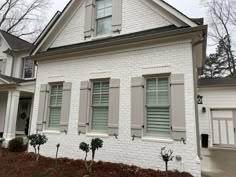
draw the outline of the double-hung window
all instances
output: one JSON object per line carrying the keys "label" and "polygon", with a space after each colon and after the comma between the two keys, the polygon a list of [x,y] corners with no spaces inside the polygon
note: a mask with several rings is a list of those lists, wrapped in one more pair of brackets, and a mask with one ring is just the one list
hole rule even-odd
{"label": "double-hung window", "polygon": [[155,136],[166,137],[170,136],[171,127],[170,124],[170,115],[169,86],[169,77],[149,77],[151,78],[146,78],[146,126],[145,130],[146,135]]}
{"label": "double-hung window", "polygon": [[23,78],[26,79],[33,78],[34,74],[34,64],[32,59],[24,59],[23,68]]}
{"label": "double-hung window", "polygon": [[112,0],[97,0],[96,3],[96,34],[97,36],[102,35],[108,35],[112,33]]}
{"label": "double-hung window", "polygon": [[58,129],[60,126],[61,113],[62,99],[63,89],[63,85],[62,83],[60,84],[54,84],[50,85],[50,89],[49,104],[49,113],[48,128],[51,129]]}
{"label": "double-hung window", "polygon": [[92,131],[105,132],[107,132],[108,126],[109,108],[109,82],[108,80],[105,80],[101,81],[96,81],[92,82],[92,120],[91,127]]}

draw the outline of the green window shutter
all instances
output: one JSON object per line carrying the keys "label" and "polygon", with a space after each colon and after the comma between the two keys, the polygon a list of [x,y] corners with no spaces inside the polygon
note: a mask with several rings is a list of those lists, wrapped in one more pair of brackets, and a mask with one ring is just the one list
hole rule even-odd
{"label": "green window shutter", "polygon": [[184,81],[184,74],[172,74],[171,77],[171,107],[172,119],[171,117],[172,123],[172,138],[175,140],[181,140],[181,138],[187,139],[186,138],[186,134],[185,115],[185,100]]}
{"label": "green window shutter", "polygon": [[79,113],[79,125],[78,123],[79,132],[85,134],[86,132],[86,127],[88,122],[89,106],[89,96],[91,92],[91,89],[89,81],[81,81],[80,86],[80,96]]}
{"label": "green window shutter", "polygon": [[147,78],[146,81],[146,133],[150,135],[170,135],[170,129],[171,129],[170,125],[169,94],[169,81],[168,77],[162,77],[158,78]]}
{"label": "green window shutter", "polygon": [[92,101],[92,122],[91,129],[94,130],[102,131],[106,131],[108,130],[108,126],[109,108],[109,81],[97,81],[93,82]]}
{"label": "green window shutter", "polygon": [[47,105],[49,89],[49,85],[45,84],[42,84],[40,87],[39,101],[38,112],[37,123],[37,127],[36,127],[38,131],[43,131],[43,122],[45,121],[47,109]]}
{"label": "green window shutter", "polygon": [[61,112],[62,104],[63,88],[63,84],[55,84],[51,85],[50,94],[49,100],[50,98],[49,105],[49,115],[48,126],[49,128],[58,129],[60,128]]}
{"label": "green window shutter", "polygon": [[142,136],[144,122],[144,81],[143,77],[133,77],[135,78],[131,78],[131,136],[139,137],[143,137]]}
{"label": "green window shutter", "polygon": [[109,135],[114,135],[114,134],[118,135],[119,119],[119,114],[120,96],[120,79],[111,79],[110,82],[110,87],[109,104],[109,114],[108,127],[108,131]]}
{"label": "green window shutter", "polygon": [[63,89],[62,106],[61,113],[60,126],[60,130],[63,131],[68,131],[69,118],[70,114],[70,109],[71,95],[71,91],[72,83],[70,82],[65,82],[63,85]]}
{"label": "green window shutter", "polygon": [[84,33],[84,37],[87,38],[91,37],[93,35],[95,23],[95,0],[86,0],[85,12],[85,16]]}
{"label": "green window shutter", "polygon": [[112,12],[112,28],[113,32],[118,32],[122,30],[122,0],[112,0],[113,7]]}

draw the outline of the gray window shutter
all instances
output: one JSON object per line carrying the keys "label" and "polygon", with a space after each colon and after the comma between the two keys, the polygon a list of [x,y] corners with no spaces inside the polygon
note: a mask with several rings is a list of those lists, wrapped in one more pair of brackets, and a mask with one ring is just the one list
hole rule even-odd
{"label": "gray window shutter", "polygon": [[38,115],[37,122],[37,131],[41,131],[43,130],[43,126],[45,119],[46,121],[47,107],[49,89],[49,85],[45,84],[42,84],[40,88],[39,103]]}
{"label": "gray window shutter", "polygon": [[113,6],[112,13],[112,28],[113,32],[117,32],[121,31],[122,27],[122,0],[112,0],[112,8]]}
{"label": "gray window shutter", "polygon": [[144,121],[144,78],[142,77],[135,77],[131,79],[131,136],[140,137],[142,137]]}
{"label": "gray window shutter", "polygon": [[89,106],[89,97],[91,90],[90,86],[89,81],[81,81],[80,90],[80,99],[79,116],[79,132],[85,134],[86,132],[86,127],[88,122]]}
{"label": "gray window shutter", "polygon": [[119,119],[119,110],[120,86],[120,79],[111,79],[110,82],[109,99],[109,114],[108,127],[108,131],[109,135],[114,135],[114,134],[118,135]]}
{"label": "gray window shutter", "polygon": [[71,93],[71,91],[72,83],[70,82],[65,82],[63,85],[63,89],[62,102],[61,113],[60,126],[60,130],[63,131],[68,131],[69,118],[70,112]]}
{"label": "gray window shutter", "polygon": [[94,31],[95,21],[95,0],[86,0],[85,12],[85,16],[84,33],[84,37],[87,38],[91,37]]}
{"label": "gray window shutter", "polygon": [[5,74],[6,66],[7,61],[8,60],[4,59],[2,61],[2,67],[0,69],[1,70],[1,74]]}
{"label": "gray window shutter", "polygon": [[172,138],[175,140],[181,140],[182,138],[186,139],[186,134],[185,115],[185,100],[184,81],[184,74],[172,74],[171,77],[171,113],[172,131]]}

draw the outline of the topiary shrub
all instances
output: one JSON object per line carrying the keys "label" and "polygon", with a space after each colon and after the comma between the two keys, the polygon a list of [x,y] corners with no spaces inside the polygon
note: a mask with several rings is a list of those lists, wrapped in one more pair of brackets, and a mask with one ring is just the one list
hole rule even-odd
{"label": "topiary shrub", "polygon": [[8,147],[9,152],[20,152],[24,151],[24,143],[23,138],[19,137],[15,138],[10,141],[9,140]]}
{"label": "topiary shrub", "polygon": [[28,135],[29,142],[30,140],[30,144],[34,149],[36,155],[37,153],[37,157],[36,159],[38,162],[40,154],[40,150],[41,146],[45,144],[48,140],[49,139],[45,136],[47,135],[41,134],[43,135],[39,134],[33,134],[29,136]]}
{"label": "topiary shrub", "polygon": [[[85,156],[84,160],[86,169],[88,173],[91,173],[93,164],[94,162],[95,154],[96,150],[97,150],[103,147],[103,140],[99,139],[100,138],[96,138],[91,140],[91,144],[90,145],[84,142],[80,143],[80,147],[79,148],[83,151],[85,152]],[[91,149],[92,153],[92,161],[91,159],[90,164],[87,160],[88,153],[89,153]]]}

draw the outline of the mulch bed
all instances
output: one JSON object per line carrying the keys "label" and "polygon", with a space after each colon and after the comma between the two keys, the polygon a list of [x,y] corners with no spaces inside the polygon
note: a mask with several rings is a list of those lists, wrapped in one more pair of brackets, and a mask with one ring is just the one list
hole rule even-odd
{"label": "mulch bed", "polygon": [[[55,159],[45,157],[41,156],[38,162],[35,161],[36,157],[33,153],[10,153],[4,150],[3,154],[0,158],[0,177],[83,177],[87,174],[85,169],[84,162],[80,160],[73,160],[64,158],[58,159],[58,168],[55,167]],[[138,167],[132,166],[128,166],[123,164],[119,164],[100,162],[94,163],[92,175],[91,173],[89,177],[165,177],[167,176],[165,172],[158,171],[147,169],[142,169]],[[193,177],[187,173],[173,172],[169,172],[167,177]]]}

